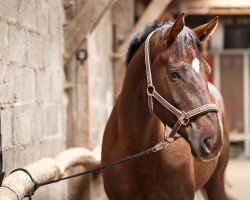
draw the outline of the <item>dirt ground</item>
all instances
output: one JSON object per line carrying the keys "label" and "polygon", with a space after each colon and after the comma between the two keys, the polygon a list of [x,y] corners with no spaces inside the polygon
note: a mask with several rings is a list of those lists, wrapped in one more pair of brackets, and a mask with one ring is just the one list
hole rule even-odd
{"label": "dirt ground", "polygon": [[250,200],[250,160],[230,160],[228,165],[226,173],[227,187],[228,193],[232,195],[234,197],[239,200]]}

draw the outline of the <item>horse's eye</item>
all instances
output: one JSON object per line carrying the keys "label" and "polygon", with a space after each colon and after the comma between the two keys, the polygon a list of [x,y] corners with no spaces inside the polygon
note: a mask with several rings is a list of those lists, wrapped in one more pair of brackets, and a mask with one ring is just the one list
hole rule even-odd
{"label": "horse's eye", "polygon": [[172,71],[169,73],[171,78],[174,79],[180,79],[180,76],[177,70],[173,71]]}

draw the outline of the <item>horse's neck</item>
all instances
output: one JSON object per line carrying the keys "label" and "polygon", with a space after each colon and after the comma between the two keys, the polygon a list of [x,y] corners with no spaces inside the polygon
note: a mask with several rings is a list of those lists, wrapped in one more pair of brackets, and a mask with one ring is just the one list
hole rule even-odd
{"label": "horse's neck", "polygon": [[147,102],[146,85],[146,76],[144,58],[144,54],[140,48],[137,53],[131,61],[127,69],[123,84],[122,92],[121,92],[118,103],[118,112],[119,126],[124,137],[130,138],[131,142],[140,142],[137,140],[143,140],[145,146],[149,146],[159,141],[159,139],[163,137],[164,128],[159,120],[151,115],[149,111]]}

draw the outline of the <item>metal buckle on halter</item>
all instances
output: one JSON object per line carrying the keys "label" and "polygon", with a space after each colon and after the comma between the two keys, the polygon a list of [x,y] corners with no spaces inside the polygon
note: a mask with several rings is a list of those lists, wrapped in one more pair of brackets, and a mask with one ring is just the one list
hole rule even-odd
{"label": "metal buckle on halter", "polygon": [[151,97],[152,95],[153,97],[153,92],[155,91],[155,87],[151,84],[150,83],[147,87],[147,95]]}
{"label": "metal buckle on halter", "polygon": [[181,116],[180,116],[178,120],[180,121],[182,125],[186,126],[190,121],[189,116],[188,118],[185,112],[183,112]]}

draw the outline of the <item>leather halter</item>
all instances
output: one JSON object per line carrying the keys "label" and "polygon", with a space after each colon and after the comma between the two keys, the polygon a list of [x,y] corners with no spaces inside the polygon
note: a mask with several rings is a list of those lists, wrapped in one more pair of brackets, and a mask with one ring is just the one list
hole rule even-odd
{"label": "leather halter", "polygon": [[172,113],[176,116],[178,120],[177,121],[173,128],[168,137],[165,136],[165,141],[168,138],[174,137],[176,133],[177,133],[181,126],[185,126],[190,123],[190,118],[201,115],[203,115],[209,112],[218,112],[218,107],[214,104],[206,104],[196,108],[187,112],[181,111],[176,108],[163,98],[156,90],[153,84],[152,79],[151,69],[150,54],[150,39],[152,36],[157,30],[155,30],[149,34],[145,42],[145,60],[146,70],[147,82],[147,86],[148,104],[149,110],[152,115],[157,117],[154,112],[153,107],[153,97],[161,104]]}

